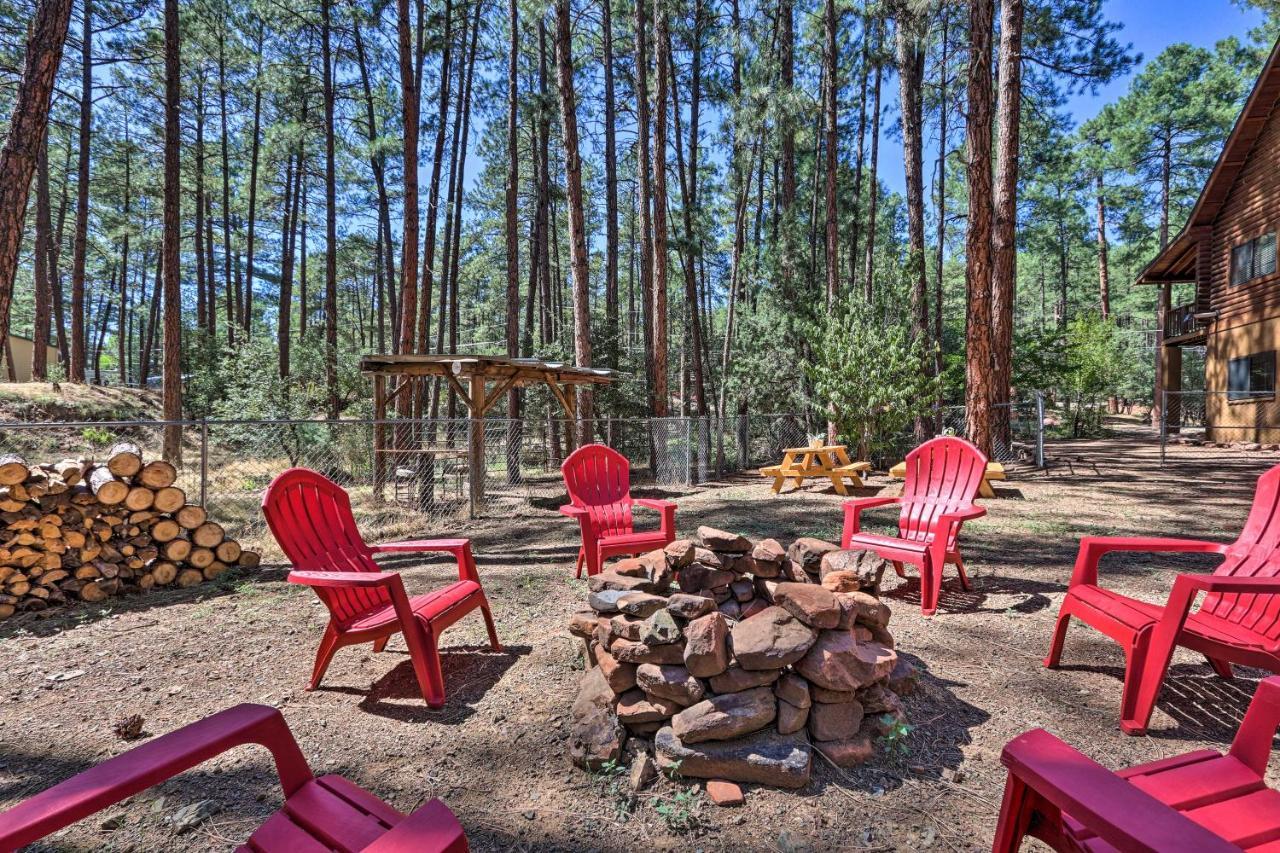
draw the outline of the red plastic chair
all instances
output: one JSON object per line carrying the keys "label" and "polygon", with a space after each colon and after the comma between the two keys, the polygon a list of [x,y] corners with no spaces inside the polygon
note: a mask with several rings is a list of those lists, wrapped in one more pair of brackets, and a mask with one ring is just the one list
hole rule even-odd
{"label": "red plastic chair", "polygon": [[[576,565],[576,576],[580,577],[585,562],[589,576],[600,572],[605,560],[612,556],[635,555],[663,547],[674,540],[676,503],[666,500],[634,498],[630,494],[629,462],[623,455],[605,445],[589,444],[578,449],[565,460],[561,469],[571,504],[560,507],[560,513],[580,522],[582,542]],[[661,524],[659,530],[636,532],[633,526],[633,504],[661,512]]]}
{"label": "red plastic chair", "polygon": [[[964,439],[949,436],[935,438],[917,447],[906,458],[905,483],[901,496],[856,498],[844,502],[843,548],[868,548],[891,562],[900,576],[904,576],[903,563],[910,563],[920,568],[922,613],[932,616],[937,610],[944,564],[955,564],[963,589],[970,588],[959,550],[958,538],[963,522],[986,515],[986,510],[974,504],[989,460],[978,448]],[[901,505],[897,537],[861,532],[859,515],[865,510],[886,505]]]}
{"label": "red plastic chair", "polygon": [[[418,683],[430,708],[443,707],[445,694],[438,649],[440,633],[475,608],[481,609],[493,650],[502,651],[491,614],[477,571],[468,539],[419,540],[367,546],[356,527],[348,495],[340,487],[317,472],[295,467],[277,476],[263,495],[262,510],[275,537],[294,569],[288,576],[289,582],[312,586],[330,611],[330,621],[322,638],[308,691],[318,687],[337,648],[372,641],[374,652],[382,652],[390,636],[403,631]],[[452,553],[458,562],[459,581],[430,593],[408,597],[399,573],[383,571],[373,559],[373,554],[393,552]]]}
{"label": "red plastic chair", "polygon": [[[1121,729],[1131,734],[1144,734],[1176,645],[1201,652],[1219,676],[1230,679],[1232,662],[1280,673],[1280,549],[1280,465],[1260,476],[1252,507],[1240,537],[1230,545],[1197,540],[1162,538],[1087,537],[1082,539],[1070,584],[1059,613],[1045,666],[1058,666],[1071,617],[1076,617],[1119,643],[1127,659],[1121,706]],[[1137,600],[1098,586],[1098,569],[1101,556],[1115,551],[1204,553],[1223,554],[1224,560],[1211,575],[1178,574],[1165,606]],[[1198,611],[1191,613],[1192,604],[1201,592],[1208,593]]]}
{"label": "red plastic chair", "polygon": [[432,799],[407,816],[338,775],[314,776],[280,712],[272,707],[243,703],[166,734],[78,774],[0,814],[0,851],[14,851],[234,748],[256,743],[272,753],[285,799],[284,806],[263,823],[237,851],[252,853],[311,851],[364,851],[368,853],[465,853],[468,847],[464,832],[451,811],[439,799]]}
{"label": "red plastic chair", "polygon": [[1009,771],[993,848],[996,853],[1017,853],[1024,837],[1031,834],[1060,851],[1150,851],[1154,853],[1216,853],[1220,851],[1271,851],[1280,847],[1280,793],[1265,786],[1264,777],[1280,714],[1280,678],[1272,677],[1261,682],[1228,754],[1202,749],[1112,773],[1041,728],[1026,732],[1006,745],[1001,759]]}

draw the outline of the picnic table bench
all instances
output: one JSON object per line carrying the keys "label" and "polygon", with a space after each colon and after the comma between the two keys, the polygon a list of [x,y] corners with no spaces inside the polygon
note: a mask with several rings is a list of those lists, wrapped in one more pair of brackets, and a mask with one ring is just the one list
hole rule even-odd
{"label": "picnic table bench", "polygon": [[759,475],[775,479],[771,490],[778,494],[786,481],[790,478],[798,489],[807,478],[829,479],[838,494],[845,496],[849,494],[844,481],[848,479],[855,488],[861,488],[864,484],[860,476],[871,469],[871,463],[863,461],[852,462],[844,445],[819,445],[785,449],[781,463],[759,469]]}
{"label": "picnic table bench", "polygon": [[[1002,481],[1007,479],[1003,465],[998,462],[988,462],[985,473],[979,487],[979,496],[985,498],[995,498],[996,494],[989,481],[997,480]],[[905,479],[906,473],[906,465],[905,460],[892,467],[889,472],[890,476],[899,479]]]}

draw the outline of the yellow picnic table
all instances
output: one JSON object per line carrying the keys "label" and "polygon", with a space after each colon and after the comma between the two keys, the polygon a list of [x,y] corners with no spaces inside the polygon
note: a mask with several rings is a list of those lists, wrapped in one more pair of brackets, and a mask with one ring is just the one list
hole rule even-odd
{"label": "yellow picnic table", "polygon": [[[995,498],[996,495],[990,483],[993,480],[1006,480],[1007,478],[1002,464],[998,462],[989,462],[979,488],[979,496],[985,498]],[[906,464],[904,460],[889,470],[890,476],[900,479],[905,479]]]}
{"label": "yellow picnic table", "polygon": [[864,486],[860,474],[870,470],[870,462],[851,462],[845,445],[817,445],[804,447],[788,448],[784,450],[784,457],[780,464],[759,469],[760,476],[774,477],[773,492],[779,493],[786,480],[791,478],[798,489],[806,478],[828,478],[839,495],[849,495],[843,480],[848,479],[856,489]]}

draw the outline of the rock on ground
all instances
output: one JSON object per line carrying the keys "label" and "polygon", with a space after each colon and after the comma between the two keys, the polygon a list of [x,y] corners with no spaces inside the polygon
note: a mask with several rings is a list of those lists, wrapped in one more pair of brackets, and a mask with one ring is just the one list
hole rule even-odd
{"label": "rock on ground", "polygon": [[741,783],[768,785],[791,789],[803,787],[810,779],[812,757],[809,744],[804,734],[779,735],[776,731],[766,730],[735,740],[685,744],[676,736],[672,727],[666,726],[656,733],[654,743],[659,767],[676,768],[681,775],[692,778],[725,778]]}

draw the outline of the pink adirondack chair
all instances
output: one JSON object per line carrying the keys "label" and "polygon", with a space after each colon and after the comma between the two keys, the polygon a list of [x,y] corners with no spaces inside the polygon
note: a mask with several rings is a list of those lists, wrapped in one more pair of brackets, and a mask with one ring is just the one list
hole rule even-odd
{"label": "pink adirondack chair", "polygon": [[[438,649],[440,633],[477,607],[482,613],[493,650],[501,651],[490,609],[479,578],[468,538],[423,540],[367,545],[355,524],[348,495],[339,486],[315,471],[296,467],[276,476],[263,497],[262,510],[276,539],[293,568],[287,581],[311,586],[330,611],[330,619],[319,648],[308,690],[317,689],[337,648],[372,641],[375,653],[383,651],[391,635],[403,631],[416,677],[425,700],[432,709],[444,706],[445,694]],[[453,553],[458,565],[459,580],[427,594],[407,596],[399,573],[383,571],[373,559],[375,553]]]}
{"label": "pink adirondack chair", "polygon": [[[579,521],[582,541],[576,564],[576,576],[580,578],[584,562],[589,576],[600,572],[605,560],[612,556],[635,555],[663,547],[674,540],[676,503],[666,500],[634,498],[630,495],[629,461],[620,453],[604,445],[588,444],[574,451],[564,462],[561,469],[571,503],[560,508],[560,513]],[[661,512],[661,521],[659,530],[635,532],[633,522],[634,504]]]}
{"label": "pink adirondack chair", "polygon": [[[1259,477],[1253,504],[1240,537],[1230,545],[1204,541],[1173,538],[1084,537],[1081,541],[1070,584],[1059,613],[1045,666],[1052,668],[1059,663],[1071,617],[1079,619],[1116,641],[1126,653],[1126,670],[1121,705],[1121,729],[1131,734],[1144,734],[1176,645],[1202,653],[1219,676],[1230,679],[1232,662],[1280,673],[1280,553],[1280,465]],[[1211,575],[1179,574],[1164,606],[1134,599],[1098,586],[1099,561],[1105,554],[1118,551],[1206,553],[1223,555],[1224,559]],[[1191,613],[1191,607],[1201,591],[1207,594],[1199,610]]]}
{"label": "pink adirondack chair", "polygon": [[[921,607],[924,615],[933,615],[937,609],[945,563],[955,564],[963,589],[970,589],[959,549],[958,538],[963,522],[986,515],[986,510],[974,504],[988,461],[986,456],[967,440],[944,435],[927,441],[909,453],[906,459],[905,483],[901,496],[856,498],[844,502],[843,548],[868,548],[891,562],[900,576],[905,576],[903,563],[911,563],[919,568],[921,580]],[[900,505],[898,537],[863,532],[860,528],[860,514],[865,510],[888,505]]]}
{"label": "pink adirondack chair", "polygon": [[1216,853],[1220,851],[1274,851],[1280,844],[1280,792],[1267,787],[1264,780],[1273,739],[1280,723],[1280,678],[1270,677],[1260,685],[1226,756],[1207,748],[1112,773],[1041,728],[1026,732],[1006,745],[1001,759],[1009,771],[993,847],[994,853],[1016,853],[1026,835],[1037,837],[1058,851],[1121,851],[1137,853]]}
{"label": "pink adirondack chair", "polygon": [[296,853],[302,851],[363,851],[367,853],[466,853],[468,845],[462,828],[444,802],[434,798],[407,816],[339,775],[314,776],[279,710],[256,704],[240,704],[152,740],[74,776],[0,814],[0,850],[4,853],[23,847],[234,748],[260,744],[271,752],[285,799],[284,806],[263,823],[238,850],[242,853]]}

